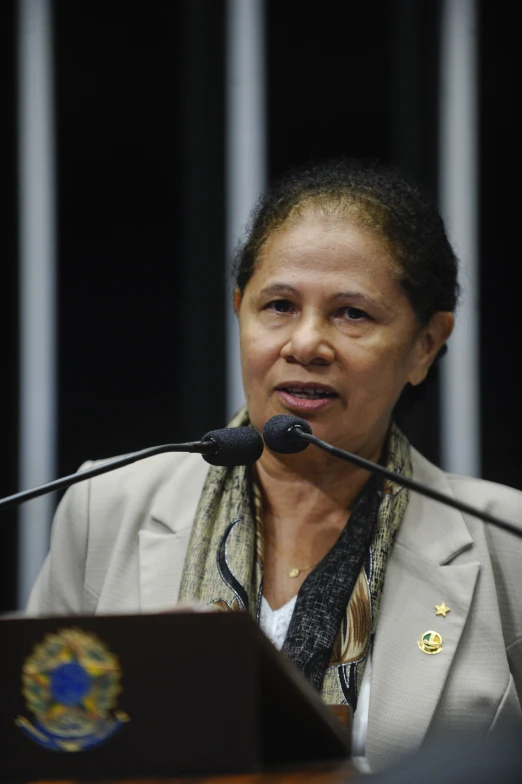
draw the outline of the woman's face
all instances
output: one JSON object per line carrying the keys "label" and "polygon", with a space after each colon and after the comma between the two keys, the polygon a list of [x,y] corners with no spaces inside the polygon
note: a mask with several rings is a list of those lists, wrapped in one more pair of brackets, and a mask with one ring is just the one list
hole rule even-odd
{"label": "woman's face", "polygon": [[329,442],[375,459],[379,456],[395,403],[406,383],[420,384],[438,350],[451,331],[452,314],[438,314],[426,328],[420,328],[407,298],[396,279],[397,266],[387,246],[368,231],[346,218],[329,217],[310,210],[295,224],[282,229],[268,241],[242,296],[236,291],[235,306],[239,317],[243,379],[249,413],[253,426],[261,432],[268,419],[277,414],[292,414],[310,421],[315,435]]}

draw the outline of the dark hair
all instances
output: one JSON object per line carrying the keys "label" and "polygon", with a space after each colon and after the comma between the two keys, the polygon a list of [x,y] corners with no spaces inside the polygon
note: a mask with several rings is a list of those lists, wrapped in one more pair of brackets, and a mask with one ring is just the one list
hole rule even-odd
{"label": "dark hair", "polygon": [[459,296],[458,273],[458,261],[447,237],[442,219],[435,203],[422,193],[418,187],[406,181],[396,169],[373,160],[343,159],[309,163],[292,170],[261,197],[253,212],[245,240],[237,248],[233,257],[233,271],[237,288],[243,292],[254,271],[260,255],[268,239],[288,223],[299,218],[306,209],[318,209],[328,214],[346,215],[378,235],[389,245],[400,266],[399,282],[405,292],[420,323],[425,325],[436,311],[454,311]]}

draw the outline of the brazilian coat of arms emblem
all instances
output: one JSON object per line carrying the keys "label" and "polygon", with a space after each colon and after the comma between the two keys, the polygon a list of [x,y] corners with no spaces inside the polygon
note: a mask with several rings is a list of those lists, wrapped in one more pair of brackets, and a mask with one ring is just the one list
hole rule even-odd
{"label": "brazilian coat of arms emblem", "polygon": [[117,698],[121,691],[121,671],[118,659],[97,636],[77,628],[59,630],[56,634],[48,634],[25,660],[22,671],[22,691],[28,709],[34,716],[33,723],[23,716],[16,717],[15,723],[27,736],[40,745],[53,751],[66,752],[84,751],[98,745],[112,736],[130,718],[122,711],[116,710]]}

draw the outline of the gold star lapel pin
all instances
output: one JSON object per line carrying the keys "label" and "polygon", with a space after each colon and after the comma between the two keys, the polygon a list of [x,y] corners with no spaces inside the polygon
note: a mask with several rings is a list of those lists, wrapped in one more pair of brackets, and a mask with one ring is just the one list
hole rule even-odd
{"label": "gold star lapel pin", "polygon": [[447,613],[451,611],[451,608],[447,607],[444,601],[439,605],[435,605],[436,615],[437,616],[441,615],[445,618],[446,617]]}

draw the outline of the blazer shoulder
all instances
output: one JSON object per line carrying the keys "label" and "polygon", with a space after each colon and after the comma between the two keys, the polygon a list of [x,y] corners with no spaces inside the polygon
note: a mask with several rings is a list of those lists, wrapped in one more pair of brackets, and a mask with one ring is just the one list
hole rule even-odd
{"label": "blazer shoulder", "polygon": [[[91,499],[95,499],[97,505],[118,506],[135,502],[149,506],[165,487],[174,484],[181,492],[185,487],[190,490],[191,478],[198,483],[204,483],[209,467],[198,454],[182,453],[166,453],[147,458],[88,480]],[[116,458],[104,460],[88,461],[81,466],[80,471],[111,460]]]}
{"label": "blazer shoulder", "polygon": [[444,486],[451,491],[455,498],[463,502],[487,511],[500,518],[506,519],[522,532],[522,491],[514,488],[484,479],[447,472],[432,463],[412,447],[413,467],[414,478],[438,489]]}
{"label": "blazer shoulder", "polygon": [[[123,572],[138,573],[138,533],[144,529],[168,533],[190,528],[209,467],[198,454],[179,453],[155,456],[78,483],[69,488],[60,502],[53,522],[50,551],[32,593],[28,609],[31,614],[71,614],[95,612],[102,589],[110,570],[114,571],[118,584],[132,585],[137,581],[128,577],[127,582],[119,580]],[[81,470],[106,461],[88,461],[81,466]],[[123,606],[123,597],[117,607]]]}
{"label": "blazer shoulder", "polygon": [[[522,492],[514,488],[487,480],[454,474],[447,474],[448,480],[456,497],[464,502],[477,507],[511,523],[522,536]],[[496,528],[493,524],[489,528]]]}

